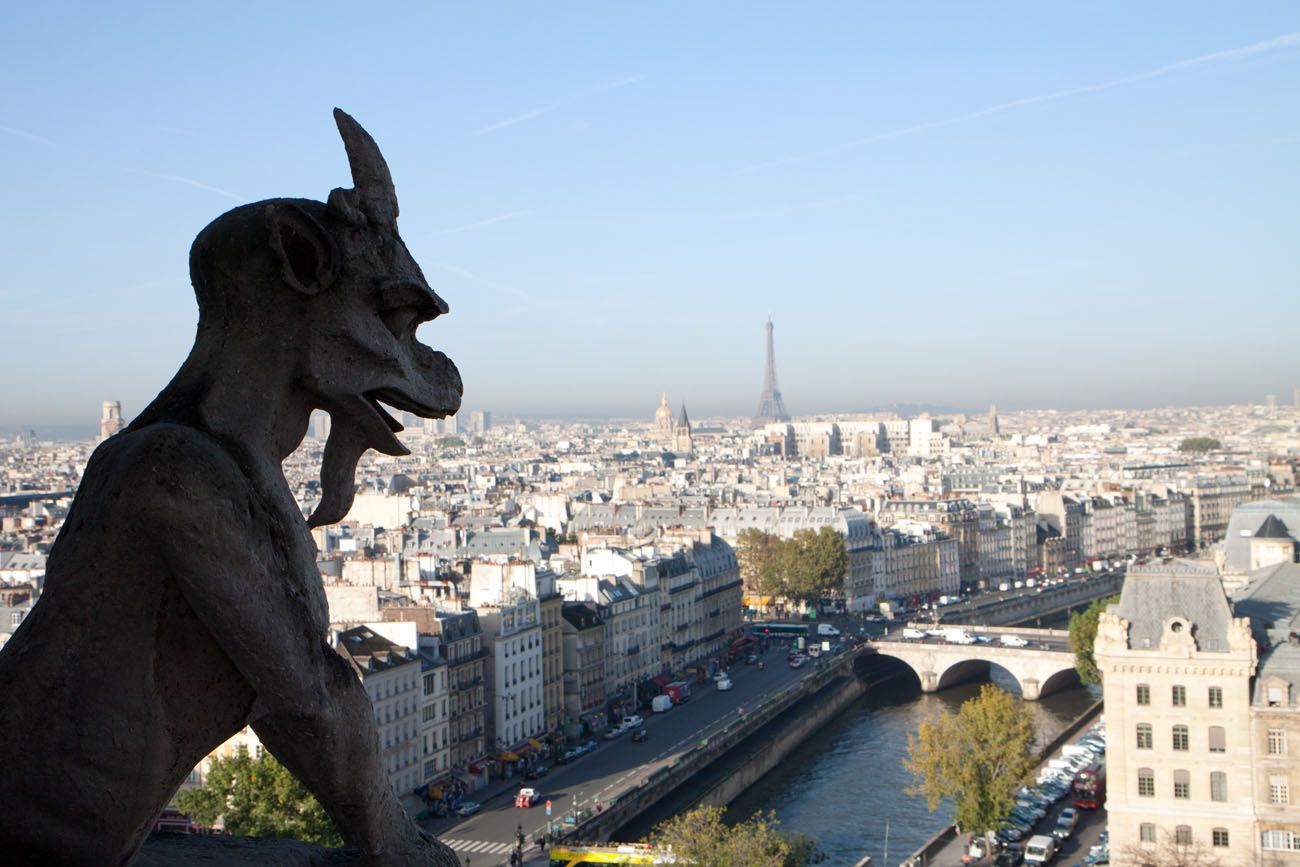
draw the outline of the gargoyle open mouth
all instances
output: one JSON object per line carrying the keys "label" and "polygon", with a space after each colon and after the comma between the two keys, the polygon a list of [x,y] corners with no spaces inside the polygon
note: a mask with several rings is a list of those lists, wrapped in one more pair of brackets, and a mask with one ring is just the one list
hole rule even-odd
{"label": "gargoyle open mouth", "polygon": [[369,391],[363,395],[394,433],[404,430],[404,426],[384,409],[384,405],[425,418],[435,417],[442,414],[438,410],[415,401],[399,391],[387,388],[382,388]]}

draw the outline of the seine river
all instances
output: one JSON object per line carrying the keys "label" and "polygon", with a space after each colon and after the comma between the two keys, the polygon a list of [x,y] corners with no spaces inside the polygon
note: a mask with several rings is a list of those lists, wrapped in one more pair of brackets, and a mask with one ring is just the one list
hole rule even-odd
{"label": "seine river", "polygon": [[[923,719],[945,708],[951,711],[978,692],[979,683],[964,684],[932,695],[921,694],[915,680],[900,677],[874,689],[813,736],[777,768],[732,804],[728,815],[741,820],[757,811],[775,811],[783,830],[802,832],[816,839],[827,858],[825,865],[853,865],[864,855],[872,855],[877,865],[895,865],[951,820],[952,806],[947,803],[931,814],[923,798],[907,796],[903,790],[913,781],[902,765],[909,733],[914,733]],[[1036,721],[1041,744],[1051,740],[1097,698],[1100,693],[1077,687],[1023,705]],[[1013,678],[995,668],[991,679],[1009,691],[1019,693]],[[888,861],[884,857],[888,827]]]}

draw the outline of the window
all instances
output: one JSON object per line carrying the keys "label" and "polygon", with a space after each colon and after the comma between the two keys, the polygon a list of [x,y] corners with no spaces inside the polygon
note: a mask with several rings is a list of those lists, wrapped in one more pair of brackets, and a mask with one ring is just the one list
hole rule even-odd
{"label": "window", "polygon": [[1179,799],[1186,799],[1190,798],[1190,775],[1188,771],[1184,770],[1176,770],[1174,773],[1174,798]]}
{"label": "window", "polygon": [[1227,829],[1221,828],[1214,828],[1212,831],[1212,847],[1229,847],[1229,833]]}
{"label": "window", "polygon": [[1150,689],[1149,685],[1143,684],[1139,684],[1136,688],[1136,702],[1138,705],[1145,706],[1150,704]]}
{"label": "window", "polygon": [[1172,748],[1176,751],[1187,751],[1189,748],[1189,731],[1187,726],[1183,725],[1177,725],[1173,727]]}
{"label": "window", "polygon": [[1155,791],[1154,774],[1151,768],[1139,768],[1138,773],[1138,795],[1142,797],[1154,797]]}
{"label": "window", "polygon": [[1267,736],[1267,753],[1270,755],[1285,756],[1287,753],[1286,731],[1282,729],[1269,729]]}
{"label": "window", "polygon": [[1212,686],[1208,688],[1208,704],[1210,708],[1223,708],[1223,692],[1222,687]]}
{"label": "window", "polygon": [[1280,805],[1284,805],[1289,804],[1289,783],[1286,775],[1275,775],[1269,777],[1269,799],[1271,804]]}
{"label": "window", "polygon": [[1261,847],[1266,850],[1300,851],[1300,833],[1284,830],[1262,831],[1261,838]]}
{"label": "window", "polygon": [[1186,706],[1186,687],[1182,685],[1174,685],[1172,688],[1172,705],[1178,707]]}
{"label": "window", "polygon": [[1227,801],[1227,774],[1224,772],[1212,772],[1210,775],[1210,788],[1212,800],[1222,802]]}
{"label": "window", "polygon": [[1156,826],[1151,823],[1142,823],[1139,827],[1139,841],[1145,843],[1156,843]]}
{"label": "window", "polygon": [[1214,753],[1224,753],[1226,750],[1226,740],[1224,727],[1220,726],[1209,726],[1208,738],[1209,752]]}
{"label": "window", "polygon": [[1190,826],[1180,825],[1175,828],[1175,844],[1183,846],[1190,846],[1192,843],[1192,831]]}
{"label": "window", "polygon": [[1153,749],[1153,732],[1151,724],[1143,723],[1139,723],[1136,728],[1137,730],[1137,738],[1136,749]]}
{"label": "window", "polygon": [[1282,705],[1284,701],[1283,696],[1283,688],[1278,686],[1270,686],[1267,690],[1267,701],[1269,706],[1277,706]]}

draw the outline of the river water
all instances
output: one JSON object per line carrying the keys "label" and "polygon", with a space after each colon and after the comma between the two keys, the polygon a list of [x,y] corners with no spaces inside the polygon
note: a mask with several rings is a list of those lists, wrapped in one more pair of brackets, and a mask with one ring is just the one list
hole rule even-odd
{"label": "river water", "polygon": [[[979,683],[962,684],[931,695],[921,693],[914,678],[901,677],[878,685],[806,741],[777,768],[730,805],[728,816],[738,821],[758,812],[775,811],[783,830],[802,832],[816,839],[829,867],[854,864],[864,855],[873,855],[876,865],[894,865],[919,847],[928,838],[951,821],[953,805],[946,803],[932,814],[921,796],[907,796],[903,790],[914,782],[902,765],[909,733],[915,733],[923,719],[944,709],[955,712],[961,702],[977,694]],[[1025,711],[1035,718],[1040,744],[1050,741],[1099,696],[1097,689],[1073,688],[1024,705]],[[1013,678],[994,667],[991,680],[1011,693],[1020,692]],[[885,852],[888,832],[888,860]]]}

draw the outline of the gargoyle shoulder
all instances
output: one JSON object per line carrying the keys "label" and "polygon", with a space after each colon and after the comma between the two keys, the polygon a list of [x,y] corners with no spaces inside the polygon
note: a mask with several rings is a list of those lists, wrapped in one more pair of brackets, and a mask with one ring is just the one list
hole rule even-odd
{"label": "gargoyle shoulder", "polygon": [[113,438],[100,448],[87,471],[89,477],[96,468],[103,473],[116,495],[129,497],[130,504],[143,518],[161,520],[165,525],[183,517],[211,514],[214,506],[236,506],[233,512],[247,514],[247,508],[241,508],[251,495],[248,479],[227,449],[206,433],[184,425],[159,423]]}

